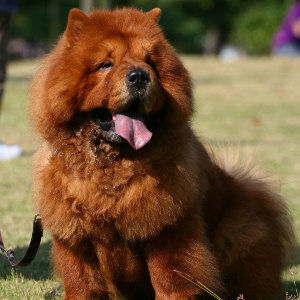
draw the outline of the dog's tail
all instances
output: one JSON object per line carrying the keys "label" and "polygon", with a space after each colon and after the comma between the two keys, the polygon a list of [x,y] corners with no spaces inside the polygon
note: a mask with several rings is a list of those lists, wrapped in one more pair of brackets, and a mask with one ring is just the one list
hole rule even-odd
{"label": "dog's tail", "polygon": [[[239,163],[239,146],[236,151],[231,147],[226,148],[220,147],[219,156],[212,152],[211,157],[214,164],[225,172],[231,184],[226,193],[231,199],[226,202],[217,232],[215,233],[216,239],[215,243],[221,256],[220,260],[224,260],[224,269],[232,269],[232,272],[243,274],[244,278],[235,278],[237,285],[246,287],[243,294],[247,294],[247,287],[252,286],[255,291],[248,291],[249,298],[263,295],[267,298],[272,295],[268,292],[273,289],[275,293],[280,293],[281,277],[281,271],[288,262],[292,260],[296,247],[296,241],[292,219],[286,199],[282,195],[280,180],[274,180],[266,169],[252,163],[252,157],[246,159],[243,163]],[[259,281],[265,281],[264,287],[260,292],[258,288],[263,286]],[[241,281],[248,282],[245,286]],[[254,264],[255,268],[249,271]],[[247,276],[247,272],[252,275]]]}

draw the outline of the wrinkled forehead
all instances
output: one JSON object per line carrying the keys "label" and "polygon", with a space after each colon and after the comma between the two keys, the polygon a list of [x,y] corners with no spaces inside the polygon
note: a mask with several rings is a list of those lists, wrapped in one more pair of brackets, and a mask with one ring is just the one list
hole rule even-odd
{"label": "wrinkled forehead", "polygon": [[100,54],[114,58],[121,58],[129,54],[133,56],[137,57],[142,60],[146,59],[148,55],[150,55],[154,48],[155,44],[148,39],[142,36],[130,34],[125,34],[121,32],[110,32],[103,34],[99,35],[99,37],[95,39],[92,47],[94,47],[94,51]]}

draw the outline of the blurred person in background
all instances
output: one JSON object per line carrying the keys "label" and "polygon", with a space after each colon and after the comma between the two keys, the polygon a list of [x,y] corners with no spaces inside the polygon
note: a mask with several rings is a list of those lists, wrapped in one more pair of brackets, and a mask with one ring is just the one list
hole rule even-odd
{"label": "blurred person in background", "polygon": [[[18,0],[0,0],[0,114],[1,110],[2,99],[4,87],[4,83],[6,79],[6,66],[8,58],[7,47],[9,39],[10,26],[12,14],[17,12],[18,8]],[[18,145],[7,145],[0,141],[0,160],[9,160],[18,156],[21,155],[22,151],[21,147]],[[1,127],[0,129],[0,138],[1,136]]]}
{"label": "blurred person in background", "polygon": [[300,0],[298,0],[293,2],[289,8],[287,13],[283,21],[277,30],[273,37],[271,45],[271,51],[273,55],[284,56],[295,56],[300,55]]}

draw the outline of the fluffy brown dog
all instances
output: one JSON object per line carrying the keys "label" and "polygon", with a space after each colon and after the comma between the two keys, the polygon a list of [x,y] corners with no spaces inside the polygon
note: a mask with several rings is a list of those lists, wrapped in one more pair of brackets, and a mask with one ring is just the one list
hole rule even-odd
{"label": "fluffy brown dog", "polygon": [[218,163],[213,160],[191,130],[189,122],[193,109],[191,79],[157,24],[161,11],[157,8],[147,13],[133,9],[123,9],[112,11],[94,11],[87,15],[74,8],[70,13],[67,28],[54,50],[45,59],[33,82],[31,112],[36,130],[41,134],[44,141],[36,155],[34,173],[34,197],[44,225],[53,235],[53,258],[55,269],[62,277],[65,290],[65,299],[118,299],[122,294],[130,299],[182,300],[204,298],[206,294],[172,270],[179,270],[193,277],[221,296],[233,299],[242,294],[248,299],[273,299],[281,293],[281,273],[287,248],[293,243],[293,231],[286,205],[279,195],[273,192],[268,183],[248,165],[236,169],[225,159]]}

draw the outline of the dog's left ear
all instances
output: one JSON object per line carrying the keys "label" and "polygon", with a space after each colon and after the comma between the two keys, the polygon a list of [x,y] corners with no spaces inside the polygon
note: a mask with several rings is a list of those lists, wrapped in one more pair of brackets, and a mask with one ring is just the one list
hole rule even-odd
{"label": "dog's left ear", "polygon": [[147,12],[147,15],[151,18],[152,18],[157,24],[159,20],[161,15],[161,9],[159,8],[155,8],[151,10],[152,11]]}

